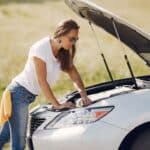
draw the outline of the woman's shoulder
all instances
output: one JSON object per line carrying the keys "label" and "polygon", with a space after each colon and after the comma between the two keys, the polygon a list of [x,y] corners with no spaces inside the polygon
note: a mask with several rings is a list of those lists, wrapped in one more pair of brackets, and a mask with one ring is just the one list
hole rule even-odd
{"label": "woman's shoulder", "polygon": [[51,37],[47,36],[35,42],[30,48],[31,49],[37,49],[42,48],[48,46],[50,38]]}
{"label": "woman's shoulder", "polygon": [[49,52],[49,42],[50,38],[48,37],[49,36],[45,37],[36,42],[32,45],[30,49],[29,53],[28,57],[29,55],[29,58],[32,58],[34,56],[38,57],[45,61],[47,61],[47,59]]}

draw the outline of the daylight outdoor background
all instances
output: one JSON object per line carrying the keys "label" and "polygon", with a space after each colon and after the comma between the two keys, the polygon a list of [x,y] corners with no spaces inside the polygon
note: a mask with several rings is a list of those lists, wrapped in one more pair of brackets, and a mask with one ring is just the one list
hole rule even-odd
{"label": "daylight outdoor background", "polygon": [[[76,65],[86,87],[96,83],[108,81],[109,79],[103,63],[102,59],[100,55],[102,50],[105,55],[111,70],[114,78],[118,79],[131,76],[130,75],[125,62],[123,58],[123,54],[121,50],[124,48],[128,56],[134,71],[135,75],[138,76],[146,74],[150,74],[150,69],[145,65],[143,61],[128,48],[121,45],[118,41],[108,34],[101,29],[96,27],[95,28],[100,44],[100,50],[97,46],[91,30],[87,21],[80,18],[75,14],[64,4],[63,0],[0,0],[0,97],[1,99],[2,92],[5,88],[15,76],[23,70],[27,57],[29,51],[29,47],[35,42],[40,39],[48,35],[52,35],[58,22],[65,19],[72,18],[78,22],[80,26],[80,33],[79,37],[80,39],[77,44],[77,54],[75,60],[75,65]],[[123,18],[129,22],[139,27],[145,32],[150,33],[150,16],[150,0],[127,0],[123,1],[119,0],[90,0],[111,11],[117,15]],[[62,73],[61,79],[55,84],[52,88],[57,98],[71,91],[75,90],[70,80],[66,74]],[[40,95],[37,99],[30,107],[31,108],[39,104],[48,103],[44,96]],[[5,150],[7,149],[8,145],[6,145]]]}

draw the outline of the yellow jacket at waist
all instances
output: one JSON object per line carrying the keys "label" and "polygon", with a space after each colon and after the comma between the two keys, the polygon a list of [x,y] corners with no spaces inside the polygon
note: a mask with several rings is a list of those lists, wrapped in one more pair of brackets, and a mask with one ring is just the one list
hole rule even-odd
{"label": "yellow jacket at waist", "polygon": [[9,90],[8,89],[4,89],[6,90],[3,92],[2,98],[0,102],[0,126],[1,126],[7,121],[8,121],[11,115],[12,111],[12,107],[11,94]]}

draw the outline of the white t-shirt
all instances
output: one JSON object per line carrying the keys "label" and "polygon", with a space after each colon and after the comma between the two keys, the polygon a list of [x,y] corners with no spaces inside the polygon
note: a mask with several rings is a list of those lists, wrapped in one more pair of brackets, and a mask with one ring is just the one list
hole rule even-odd
{"label": "white t-shirt", "polygon": [[12,82],[15,81],[17,82],[28,90],[32,93],[36,95],[39,95],[41,91],[41,89],[37,79],[37,76],[35,71],[35,67],[33,61],[33,56],[35,56],[41,59],[46,63],[47,73],[47,82],[51,85],[59,78],[61,69],[60,68],[60,63],[55,57],[53,53],[52,48],[50,42],[50,37],[46,37],[38,41],[34,44],[31,47],[29,52],[28,59],[25,66],[24,70],[17,76],[13,79],[12,78]]}

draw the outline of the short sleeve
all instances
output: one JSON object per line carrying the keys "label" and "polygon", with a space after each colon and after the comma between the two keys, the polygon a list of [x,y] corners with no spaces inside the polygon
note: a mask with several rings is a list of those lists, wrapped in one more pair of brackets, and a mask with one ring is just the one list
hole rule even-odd
{"label": "short sleeve", "polygon": [[39,58],[45,62],[47,61],[47,56],[46,49],[41,47],[33,47],[31,51],[32,51],[31,57],[32,55],[32,57],[35,56]]}

